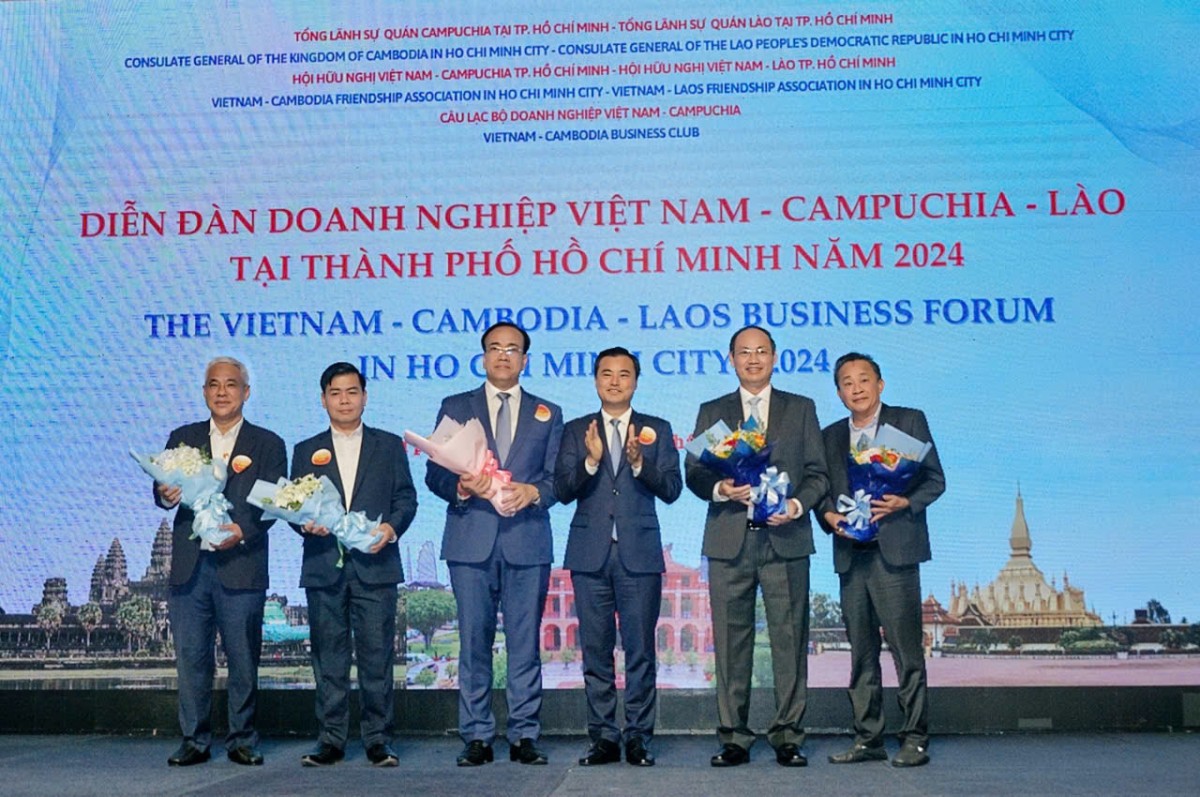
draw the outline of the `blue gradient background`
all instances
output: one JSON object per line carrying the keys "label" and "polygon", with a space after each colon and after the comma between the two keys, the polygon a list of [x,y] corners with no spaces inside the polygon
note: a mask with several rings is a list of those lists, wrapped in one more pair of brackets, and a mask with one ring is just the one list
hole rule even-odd
{"label": "blue gradient background", "polygon": [[[1054,324],[830,326],[775,329],[780,347],[872,352],[884,367],[887,401],[926,410],[939,446],[950,489],[930,511],[935,559],[924,567],[924,589],[946,604],[951,580],[987,584],[1005,562],[1018,483],[1024,498],[1037,564],[1060,584],[1065,570],[1107,623],[1156,598],[1178,618],[1200,619],[1194,502],[1199,484],[1195,252],[1200,241],[1200,83],[1194,78],[1200,14],[1191,3],[952,3],[881,3],[868,10],[895,15],[891,26],[702,33],[699,38],[1071,29],[1071,42],[819,49],[788,56],[895,56],[895,69],[796,73],[795,79],[980,76],[979,88],[562,101],[551,107],[738,103],[742,116],[649,123],[702,128],[698,139],[513,145],[484,144],[483,131],[629,127],[635,122],[451,125],[437,122],[440,111],[538,106],[528,102],[216,110],[211,97],[307,93],[289,75],[325,65],[126,69],[127,56],[357,49],[362,43],[297,44],[294,30],[475,23],[739,17],[779,13],[780,4],[736,3],[606,4],[601,12],[547,3],[384,4],[368,3],[79,4],[0,3],[0,340],[5,364],[0,376],[0,607],[27,613],[50,575],[67,577],[72,604],[86,601],[92,567],[117,536],[138,579],[162,516],[127,448],[157,449],[171,428],[205,416],[200,386],[206,359],[225,352],[246,360],[253,378],[247,417],[295,442],[328,425],[318,399],[318,373],[336,359],[476,353],[478,332],[417,334],[410,320],[417,309],[599,305],[610,331],[535,331],[529,390],[562,403],[568,419],[597,405],[590,378],[546,377],[542,355],[626,345],[642,352],[646,366],[634,404],[690,434],[699,401],[734,389],[733,374],[665,376],[649,366],[659,349],[724,349],[733,327],[640,331],[637,307],[775,301],[1054,297]],[[967,265],[956,269],[687,274],[544,276],[258,284],[234,281],[229,256],[348,252],[499,250],[510,236],[520,252],[568,246],[573,235],[590,254],[612,246],[664,246],[884,242],[885,259],[896,241],[962,241]],[[513,201],[525,196],[561,206],[547,229],[80,239],[80,213],[120,211],[128,199],[143,211]],[[788,223],[777,210],[788,195],[1005,191],[1016,217]],[[618,195],[634,199],[749,197],[746,224],[574,227],[564,203]],[[381,309],[385,334],[379,337],[229,338],[219,330],[219,312]],[[401,365],[395,379],[371,383],[366,422],[395,431],[429,432],[441,396],[478,385],[477,376],[408,380]],[[687,494],[663,516],[675,560],[698,567],[704,504]],[[1128,203],[1120,215],[1052,219],[1046,212],[1048,190],[1072,200],[1079,187],[1121,190]],[[150,340],[145,313],[212,312],[215,336],[204,340]],[[616,85],[784,79],[780,73],[619,77],[511,82],[515,85]],[[299,601],[300,541],[281,526],[272,537],[272,589]],[[777,375],[775,385],[814,397],[823,425],[843,416],[829,373]],[[693,32],[621,33],[457,42],[464,45],[687,39]],[[440,542],[443,507],[422,488],[418,518],[401,543],[412,556],[425,541]],[[820,539],[813,565],[813,590],[837,595],[828,542]],[[604,59],[553,56],[549,64],[679,60],[665,55]],[[759,50],[686,59],[751,58],[770,64],[781,52]],[[442,62],[383,62],[363,69],[444,68]],[[565,542],[568,515],[556,510],[556,562]],[[359,92],[424,88],[403,83],[330,89]],[[378,42],[373,48],[429,46],[429,42]],[[434,81],[441,88],[472,88],[484,83]],[[449,66],[486,66],[496,60],[467,59]]]}

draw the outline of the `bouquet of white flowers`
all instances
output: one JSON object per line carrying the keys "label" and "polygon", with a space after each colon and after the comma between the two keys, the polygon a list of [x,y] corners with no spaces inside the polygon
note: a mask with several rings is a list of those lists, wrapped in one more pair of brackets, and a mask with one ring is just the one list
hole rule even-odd
{"label": "bouquet of white flowers", "polygon": [[[318,476],[309,473],[292,481],[282,477],[275,484],[257,479],[247,498],[248,503],[264,510],[264,515],[302,526],[311,521],[314,525],[326,527],[336,537],[341,553],[347,547],[366,552],[379,541],[374,532],[383,518],[372,521],[361,511],[348,512],[344,509],[342,496],[327,475]],[[343,566],[343,558],[339,556],[338,567]]]}
{"label": "bouquet of white flowers", "polygon": [[219,527],[231,522],[228,512],[232,505],[222,493],[228,475],[225,463],[220,460],[214,461],[206,452],[182,443],[176,447],[151,455],[129,451],[144,471],[160,483],[181,488],[181,503],[191,509],[194,513],[192,538],[199,538],[203,550],[213,550],[232,535]]}

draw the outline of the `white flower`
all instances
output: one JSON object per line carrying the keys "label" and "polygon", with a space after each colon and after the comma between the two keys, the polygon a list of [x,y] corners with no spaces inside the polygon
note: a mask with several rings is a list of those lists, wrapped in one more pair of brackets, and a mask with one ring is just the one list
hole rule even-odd
{"label": "white flower", "polygon": [[186,476],[192,476],[198,473],[205,467],[211,464],[211,459],[205,452],[182,443],[175,448],[166,450],[152,458],[153,463],[164,470],[172,472],[180,472]]}
{"label": "white flower", "polygon": [[291,481],[277,490],[271,498],[262,500],[264,504],[277,506],[290,511],[299,511],[307,500],[321,488],[321,483],[315,475],[311,473]]}

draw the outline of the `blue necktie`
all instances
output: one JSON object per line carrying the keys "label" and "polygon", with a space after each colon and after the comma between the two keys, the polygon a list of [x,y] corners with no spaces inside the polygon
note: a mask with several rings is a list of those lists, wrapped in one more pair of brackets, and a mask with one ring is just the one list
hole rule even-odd
{"label": "blue necktie", "polygon": [[[620,458],[623,447],[623,441],[620,432],[620,419],[612,419],[610,422],[612,426],[612,431],[609,444],[610,461],[612,468],[614,477],[619,469]],[[614,517],[612,532],[612,538],[615,542],[618,538],[618,534],[616,522]]]}
{"label": "blue necktie", "polygon": [[765,430],[765,424],[759,412],[759,406],[764,399],[760,396],[753,396],[747,400],[750,407],[750,417],[756,421],[759,431]]}
{"label": "blue necktie", "polygon": [[508,456],[512,441],[511,412],[509,402],[511,395],[502,391],[498,396],[501,402],[497,417],[495,436],[499,464],[503,466]]}

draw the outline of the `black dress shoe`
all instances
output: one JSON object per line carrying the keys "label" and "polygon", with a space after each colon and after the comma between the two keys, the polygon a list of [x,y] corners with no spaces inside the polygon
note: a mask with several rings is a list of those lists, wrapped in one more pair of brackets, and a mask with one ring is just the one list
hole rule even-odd
{"label": "black dress shoe", "polygon": [[229,760],[240,765],[249,766],[255,766],[262,765],[264,760],[262,754],[256,749],[249,746],[239,746],[228,750],[227,755]]}
{"label": "black dress shoe", "polygon": [[379,742],[369,746],[366,752],[367,758],[373,766],[380,767],[394,767],[398,766],[398,757],[393,749],[387,743]]}
{"label": "black dress shoe", "polygon": [[776,748],[776,757],[778,765],[789,767],[806,767],[808,762],[806,757],[795,744],[787,743]]}
{"label": "black dress shoe", "polygon": [[902,744],[901,748],[893,758],[891,762],[893,767],[913,767],[922,766],[928,763],[930,759],[928,755],[926,746],[915,742],[906,741]]}
{"label": "black dress shoe", "polygon": [[626,760],[628,764],[636,766],[653,766],[655,763],[655,759],[652,753],[648,749],[643,739],[638,735],[627,740],[625,748]]}
{"label": "black dress shoe", "polygon": [[470,741],[456,759],[457,766],[464,767],[480,766],[495,760],[492,746],[480,740]]}
{"label": "black dress shoe", "polygon": [[734,744],[729,743],[723,745],[721,750],[711,758],[710,762],[713,767],[729,767],[736,766],[748,763],[750,759],[749,751],[746,749]]}
{"label": "black dress shoe", "polygon": [[851,748],[841,753],[828,756],[829,762],[835,764],[844,764],[859,763],[871,761],[887,761],[887,753],[882,744],[868,745],[855,743]]}
{"label": "black dress shoe", "polygon": [[210,752],[206,749],[202,749],[194,746],[184,741],[180,746],[168,759],[169,766],[190,766],[206,762],[210,760]]}
{"label": "black dress shoe", "polygon": [[344,758],[344,751],[330,744],[322,742],[313,750],[301,756],[302,766],[309,767],[327,766],[335,764]]}
{"label": "black dress shoe", "polygon": [[579,764],[583,766],[592,766],[620,762],[621,758],[620,747],[617,743],[609,740],[601,739],[592,744],[583,757],[579,758]]}
{"label": "black dress shoe", "polygon": [[533,739],[527,738],[522,738],[517,745],[510,745],[510,760],[516,762],[529,765],[544,765],[548,764],[548,759],[546,755],[538,749]]}

